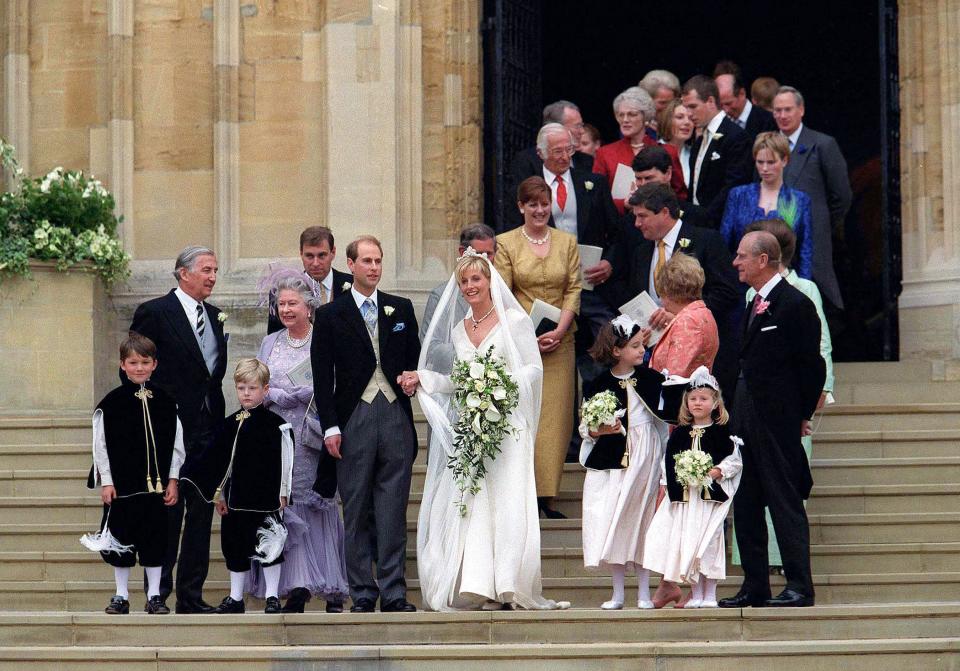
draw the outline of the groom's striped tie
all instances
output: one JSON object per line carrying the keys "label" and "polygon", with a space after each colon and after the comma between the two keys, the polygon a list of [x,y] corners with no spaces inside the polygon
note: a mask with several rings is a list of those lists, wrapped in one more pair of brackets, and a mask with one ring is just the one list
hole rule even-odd
{"label": "groom's striped tie", "polygon": [[198,303],[196,307],[197,317],[196,325],[196,329],[198,340],[202,341],[204,336],[205,328],[204,314],[202,304]]}

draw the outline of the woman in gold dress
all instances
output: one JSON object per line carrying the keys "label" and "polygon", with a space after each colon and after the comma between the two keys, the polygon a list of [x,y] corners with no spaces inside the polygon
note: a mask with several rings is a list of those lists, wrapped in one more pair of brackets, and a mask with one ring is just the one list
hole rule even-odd
{"label": "woman in gold dress", "polygon": [[552,508],[552,500],[557,494],[573,423],[575,396],[574,334],[576,327],[574,321],[579,309],[581,287],[579,254],[576,237],[548,226],[551,214],[552,190],[541,177],[534,176],[523,181],[518,188],[518,206],[524,218],[523,226],[498,236],[498,248],[494,265],[523,308],[529,312],[536,298],[561,309],[561,316],[557,327],[538,336],[538,344],[542,358],[544,373],[540,421],[535,446],[535,471],[538,506],[547,518],[562,518],[566,516]]}

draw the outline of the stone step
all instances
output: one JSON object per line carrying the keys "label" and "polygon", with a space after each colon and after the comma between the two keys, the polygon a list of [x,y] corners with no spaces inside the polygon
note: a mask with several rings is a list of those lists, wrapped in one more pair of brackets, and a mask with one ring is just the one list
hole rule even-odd
{"label": "stone step", "polygon": [[25,416],[0,416],[0,445],[24,445],[48,443],[60,444],[65,443],[83,443],[90,444],[91,434],[91,414],[57,417],[47,415]]}
{"label": "stone step", "polygon": [[[900,603],[936,602],[960,594],[960,572],[923,573],[826,574],[813,576],[817,602],[822,605],[838,604]],[[101,612],[114,591],[113,579],[94,581],[0,581],[0,611],[40,611]],[[610,597],[610,579],[606,576],[543,578],[544,595],[549,598],[569,601],[577,608],[594,608]],[[229,581],[209,580],[204,585],[204,599],[216,604],[229,593]],[[142,584],[139,579],[139,571],[135,571],[130,582],[130,593],[134,595],[131,607],[139,611],[142,606]],[[729,576],[719,585],[718,594],[721,598],[735,594],[741,583],[739,576]],[[411,578],[408,582],[408,599],[420,606],[419,582]],[[784,587],[784,578],[772,575],[771,588],[775,594]],[[262,602],[248,597],[250,612],[262,611]],[[627,583],[631,599],[635,593],[636,579],[628,578]],[[310,604],[310,609],[323,609],[323,604],[315,601]],[[658,581],[654,578],[650,583],[655,587]]]}
{"label": "stone step", "polygon": [[823,605],[801,609],[679,609],[602,611],[594,608],[559,611],[520,611],[390,614],[328,614],[316,611],[293,615],[267,615],[252,612],[233,616],[148,616],[138,612],[122,617],[93,613],[0,613],[0,638],[9,646],[88,649],[109,644],[119,650],[150,646],[233,646],[244,653],[257,646],[327,646],[350,650],[358,646],[469,645],[608,643],[612,644],[723,641],[755,642],[770,641],[825,641],[841,639],[880,640],[899,636],[930,639],[954,636],[960,623],[960,606],[956,603]]}
{"label": "stone step", "polygon": [[497,645],[482,643],[467,645],[383,645],[331,647],[310,645],[220,646],[119,648],[111,645],[85,648],[17,647],[0,648],[0,668],[40,670],[100,669],[105,659],[131,670],[193,671],[198,668],[249,671],[272,669],[334,669],[343,670],[412,669],[436,671],[454,668],[466,670],[506,670],[607,671],[611,669],[656,669],[660,671],[714,671],[728,668],[743,671],[764,671],[781,666],[787,657],[795,668],[823,671],[875,671],[879,669],[923,669],[927,671],[952,671],[960,657],[960,645],[955,638],[911,638],[903,637],[865,641],[860,640],[727,642],[723,641],[686,642],[543,644],[536,641]]}
{"label": "stone step", "polygon": [[807,513],[814,514],[902,513],[917,512],[960,512],[960,484],[914,484],[907,487],[900,485],[815,485],[807,505]]}
{"label": "stone step", "polygon": [[957,418],[960,413],[960,403],[906,403],[863,404],[836,404],[824,408],[814,420],[814,428],[818,431],[906,430],[945,430],[957,428]]}
{"label": "stone step", "polygon": [[[960,572],[960,543],[901,543],[886,544],[814,545],[811,549],[812,570],[816,574],[859,574],[868,571],[873,574],[895,573]],[[68,551],[50,551],[0,552],[0,582],[47,581],[100,581],[112,575],[111,571],[98,555],[81,548],[78,542]],[[583,564],[583,555],[580,547],[566,548],[545,548],[541,550],[542,573],[545,578],[592,577],[606,573],[586,569]],[[217,547],[211,552],[209,581],[227,581],[230,577]],[[410,579],[417,579],[416,549],[410,545],[407,551],[406,576]],[[732,565],[727,569],[730,576],[742,575],[740,568]]]}
{"label": "stone step", "polygon": [[831,459],[835,458],[932,457],[948,457],[960,454],[960,428],[937,430],[894,430],[834,431],[819,431],[813,435],[814,455],[818,458]]}
{"label": "stone step", "polygon": [[837,403],[846,404],[930,403],[937,403],[960,396],[960,381],[933,381],[904,380],[897,382],[851,382],[838,383],[833,393]]}
{"label": "stone step", "polygon": [[92,463],[92,452],[91,443],[88,439],[87,443],[70,443],[4,444],[0,445],[0,469],[12,470],[19,469],[72,469],[88,471]]}
{"label": "stone step", "polygon": [[933,367],[931,361],[912,359],[903,361],[887,362],[838,362],[834,364],[834,372],[838,386],[849,384],[892,383],[908,381],[930,382],[933,377]]}

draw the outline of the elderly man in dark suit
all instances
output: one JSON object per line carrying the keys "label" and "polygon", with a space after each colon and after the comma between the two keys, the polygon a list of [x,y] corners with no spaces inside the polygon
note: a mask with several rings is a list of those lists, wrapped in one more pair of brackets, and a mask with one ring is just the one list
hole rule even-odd
{"label": "elderly man in dark suit", "polygon": [[718,106],[719,92],[715,80],[703,75],[697,75],[686,82],[682,90],[682,102],[688,109],[695,124],[702,132],[691,148],[689,193],[692,202],[706,208],[709,223],[712,228],[719,228],[729,191],[733,187],[751,182],[753,175],[752,143],[749,135],[728,117]]}
{"label": "elderly man in dark suit", "polygon": [[[227,341],[222,327],[227,315],[206,301],[216,284],[218,267],[215,253],[207,247],[192,246],[184,249],[176,259],[174,274],[179,285],[166,295],[143,303],[136,310],[130,329],[150,338],[157,345],[158,365],[150,380],[174,398],[183,429],[187,464],[210,442],[215,425],[225,414],[225,402],[221,387],[227,360]],[[210,536],[213,508],[193,487],[184,487],[181,500],[169,510],[167,555],[162,568],[160,597],[165,601],[172,591],[172,566],[176,565],[176,613],[208,613],[215,609],[202,600],[202,590],[208,571]]]}
{"label": "elderly man in dark suit", "polygon": [[[717,231],[694,226],[681,219],[679,206],[675,194],[668,184],[649,183],[638,188],[627,202],[635,217],[635,227],[625,233],[625,266],[624,277],[618,288],[620,305],[643,291],[659,302],[652,278],[658,265],[666,263],[674,253],[685,253],[697,259],[705,273],[703,300],[713,315],[718,327],[719,347],[713,370],[724,391],[731,390],[736,371],[735,340],[731,331],[731,315],[736,314],[742,298],[726,246]],[[661,308],[652,316],[651,327],[664,328],[676,316]]]}
{"label": "elderly man in dark suit", "polygon": [[[316,312],[315,333],[311,347],[315,397],[327,452],[338,461],[337,476],[343,504],[347,571],[352,601],[351,612],[372,612],[379,598],[381,612],[411,612],[417,609],[406,600],[406,511],[417,444],[410,399],[399,384],[400,373],[417,369],[420,348],[417,324],[411,300],[377,290],[382,271],[382,247],[375,237],[361,236],[347,247],[348,264],[354,276],[353,288]],[[373,563],[378,569],[374,578]]]}
{"label": "elderly man in dark suit", "polygon": [[[734,262],[740,279],[758,292],[743,318],[738,377],[731,415],[731,430],[742,438],[743,476],[734,503],[735,527],[745,577],[737,596],[721,600],[720,607],[771,606],[813,606],[814,594],[809,555],[809,526],[803,502],[809,496],[813,484],[810,469],[801,441],[819,401],[825,378],[825,364],[819,350],[821,324],[813,303],[779,274],[780,248],[776,238],[766,231],[750,232],[741,239]],[[769,508],[780,549],[787,584],[779,596],[770,598],[765,507]]]}
{"label": "elderly man in dark suit", "polygon": [[[329,303],[339,294],[349,290],[352,283],[352,275],[333,269],[332,264],[336,257],[335,237],[329,228],[321,226],[310,226],[301,233],[299,243],[299,252],[308,284],[322,305]],[[270,309],[268,319],[268,335],[284,328],[276,314],[275,305],[275,297],[271,297],[269,305]]]}
{"label": "elderly man in dark suit", "polygon": [[842,232],[846,215],[851,205],[852,195],[846,162],[834,137],[812,130],[802,124],[805,109],[803,96],[793,87],[781,86],[774,98],[774,116],[781,133],[788,138],[790,146],[790,159],[783,173],[784,184],[807,194],[811,199],[814,248],[813,278],[825,298],[837,308],[843,308],[843,301],[833,266],[832,237],[835,232]]}

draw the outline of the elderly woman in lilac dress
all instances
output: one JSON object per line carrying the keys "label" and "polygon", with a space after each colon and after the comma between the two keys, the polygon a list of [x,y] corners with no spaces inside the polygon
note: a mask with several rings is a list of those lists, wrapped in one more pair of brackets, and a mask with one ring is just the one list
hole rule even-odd
{"label": "elderly woman in lilac dress", "polygon": [[[291,502],[284,512],[284,522],[289,532],[284,550],[285,560],[281,574],[280,594],[289,596],[282,612],[303,612],[305,603],[314,595],[325,600],[327,612],[342,612],[342,603],[348,592],[344,554],[344,528],[335,491],[325,491],[326,497],[315,491],[320,460],[327,457],[324,451],[322,431],[315,412],[308,412],[313,394],[309,367],[313,309],[320,304],[300,272],[281,270],[273,273],[265,282],[267,290],[274,296],[278,316],[285,328],[269,335],[262,341],[258,358],[269,366],[271,375],[270,386],[264,405],[280,415],[293,426],[295,442]],[[263,572],[256,564],[249,573],[247,592],[262,598],[264,591]]]}

